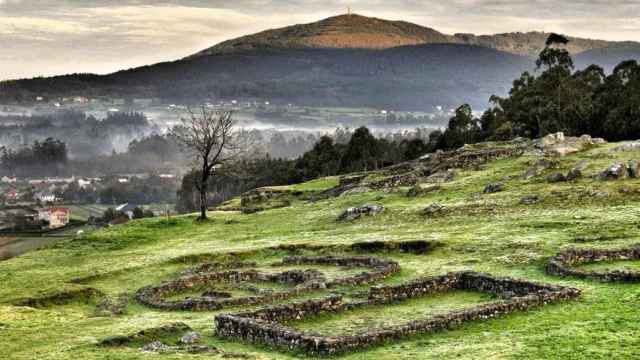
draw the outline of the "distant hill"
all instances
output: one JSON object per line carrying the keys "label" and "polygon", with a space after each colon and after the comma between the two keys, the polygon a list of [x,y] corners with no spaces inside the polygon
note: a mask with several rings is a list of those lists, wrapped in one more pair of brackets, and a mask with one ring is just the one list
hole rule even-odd
{"label": "distant hill", "polygon": [[[0,82],[0,102],[30,102],[38,96],[53,97],[72,95],[126,97],[156,97],[178,102],[191,102],[209,98],[267,99],[276,102],[315,106],[371,107],[404,110],[430,110],[437,105],[452,108],[466,102],[478,108],[486,106],[489,96],[506,94],[513,80],[525,70],[533,70],[533,56],[541,50],[548,33],[518,33],[481,36],[466,34],[446,35],[432,29],[401,21],[388,21],[353,14],[337,16],[313,23],[266,31],[224,42],[178,61],[156,64],[105,75],[80,74],[4,82]],[[622,43],[572,38],[569,47],[581,67],[595,62],[609,70],[623,59],[640,58],[640,44],[631,42]]]}
{"label": "distant hill", "polygon": [[336,48],[385,49],[398,46],[431,44],[436,43],[457,43],[462,42],[454,36],[443,34],[433,29],[402,21],[390,21],[353,14],[333,17],[309,24],[295,25],[283,28],[265,31],[224,42],[193,55],[193,57],[244,52],[250,50],[279,49],[321,48]]}
{"label": "distant hill", "polygon": [[208,97],[268,99],[274,103],[293,103],[311,106],[371,107],[388,109],[431,110],[433,106],[453,107],[465,102],[484,107],[490,95],[495,93],[506,94],[512,80],[532,64],[532,59],[475,46],[446,44],[398,47],[382,50],[356,49],[303,49],[257,50],[227,55],[205,56],[133,69],[102,76],[82,74],[0,83],[0,103],[3,98],[28,100],[37,94],[59,95],[78,94],[86,96],[143,97],[157,97],[179,102],[187,102]]}
{"label": "distant hill", "polygon": [[[314,48],[347,48],[386,49],[399,46],[434,44],[462,44],[479,46],[523,56],[536,56],[544,47],[549,34],[544,32],[508,33],[489,35],[459,34],[447,35],[430,28],[402,21],[391,21],[354,14],[331,17],[314,23],[297,25],[274,29],[226,41],[197,53],[190,57],[226,54],[235,54],[251,50]],[[573,54],[578,54],[589,50],[625,47],[640,50],[640,43],[630,42],[618,42],[569,37],[570,42],[566,48]]]}

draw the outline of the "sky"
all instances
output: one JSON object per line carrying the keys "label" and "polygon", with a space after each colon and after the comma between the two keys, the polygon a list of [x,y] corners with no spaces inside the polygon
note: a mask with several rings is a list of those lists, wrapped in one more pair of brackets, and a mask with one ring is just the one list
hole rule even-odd
{"label": "sky", "polygon": [[181,58],[225,40],[271,28],[320,20],[327,17],[346,13],[349,6],[357,14],[395,20],[405,20],[451,34],[460,32],[486,34],[519,31],[551,31],[582,37],[612,40],[629,40],[640,41],[640,0],[395,0],[166,0],[0,0],[0,80],[78,72],[107,73],[122,69]]}

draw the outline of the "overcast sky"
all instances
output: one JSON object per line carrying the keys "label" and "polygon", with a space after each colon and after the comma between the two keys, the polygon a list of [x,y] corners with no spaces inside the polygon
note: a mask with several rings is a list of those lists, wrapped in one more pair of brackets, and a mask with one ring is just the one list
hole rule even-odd
{"label": "overcast sky", "polygon": [[103,73],[161,61],[178,59],[227,39],[267,29],[296,23],[313,22],[329,16],[345,13],[348,6],[359,14],[396,20],[401,19],[434,28],[445,33],[466,32],[481,34],[517,31],[554,31],[576,36],[614,40],[640,40],[640,0],[401,0],[179,0],[170,1],[142,0],[0,0],[0,79],[78,72]]}

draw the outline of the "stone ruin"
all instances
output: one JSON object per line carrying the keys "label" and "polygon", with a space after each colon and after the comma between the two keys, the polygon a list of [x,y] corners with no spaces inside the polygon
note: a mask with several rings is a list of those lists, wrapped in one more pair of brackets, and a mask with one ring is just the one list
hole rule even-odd
{"label": "stone ruin", "polygon": [[[310,355],[328,356],[348,352],[419,334],[431,333],[449,329],[470,321],[483,320],[518,311],[524,311],[558,301],[572,300],[580,297],[581,292],[577,289],[504,278],[496,278],[489,275],[470,272],[459,272],[436,277],[423,278],[399,285],[389,286],[377,286],[370,289],[367,301],[345,302],[342,296],[334,295],[318,300],[313,300],[276,306],[254,311],[218,315],[215,319],[215,332],[220,337],[267,345]],[[396,301],[427,296],[437,293],[457,290],[471,290],[489,293],[500,297],[496,302],[450,313],[412,321],[404,324],[369,330],[355,335],[335,336],[326,336],[300,331],[288,325],[291,321],[308,319],[320,314],[337,313],[374,305],[389,304]]]}
{"label": "stone ruin", "polygon": [[[336,279],[328,280],[323,273],[315,269],[297,270],[292,270],[280,272],[264,272],[250,269],[204,272],[202,266],[196,271],[171,281],[155,286],[149,286],[139,289],[135,296],[138,302],[150,307],[164,310],[179,311],[208,311],[221,309],[225,307],[242,305],[263,304],[286,299],[317,290],[335,287],[341,285],[361,285],[385,278],[399,271],[401,266],[395,261],[365,256],[354,256],[346,257],[330,256],[308,257],[293,256],[286,257],[279,263],[272,264],[272,266],[311,265],[334,265],[340,267],[361,267],[369,269],[357,274]],[[197,290],[202,288],[207,289],[200,297],[181,300],[168,300],[165,298],[189,291]],[[263,289],[251,286],[242,286],[249,282],[263,282],[288,285],[287,289],[281,290]],[[230,292],[214,288],[222,283],[234,288],[241,288],[253,293],[252,295],[234,297]]]}
{"label": "stone ruin", "polygon": [[640,260],[640,244],[630,248],[614,250],[586,249],[579,249],[569,250],[558,254],[550,259],[546,266],[547,273],[557,276],[566,277],[573,277],[581,279],[596,280],[604,282],[640,282],[640,271],[625,271],[621,270],[607,271],[588,271],[577,269],[576,265],[606,261],[633,260]]}

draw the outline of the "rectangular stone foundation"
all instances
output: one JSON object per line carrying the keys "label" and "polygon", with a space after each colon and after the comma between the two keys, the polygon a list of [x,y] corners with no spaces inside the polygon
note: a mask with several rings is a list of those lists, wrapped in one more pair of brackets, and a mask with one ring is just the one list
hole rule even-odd
{"label": "rectangular stone foundation", "polygon": [[[458,326],[464,322],[487,319],[517,311],[524,311],[553,302],[574,299],[580,297],[580,291],[576,289],[505,278],[496,278],[489,275],[470,272],[459,272],[436,277],[423,278],[407,283],[394,286],[378,286],[371,289],[368,301],[345,303],[341,296],[336,295],[317,300],[313,300],[271,307],[255,311],[220,315],[215,318],[215,330],[218,336],[285,349],[310,355],[328,356],[352,351],[417,334],[431,333]],[[303,332],[282,323],[294,320],[300,320],[324,313],[337,313],[366,306],[385,304],[400,300],[420,297],[439,292],[453,290],[471,290],[509,297],[509,299],[469,309],[412,321],[405,324],[367,331],[356,335],[340,336],[319,336]]]}

